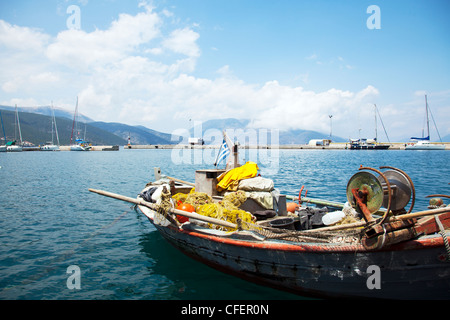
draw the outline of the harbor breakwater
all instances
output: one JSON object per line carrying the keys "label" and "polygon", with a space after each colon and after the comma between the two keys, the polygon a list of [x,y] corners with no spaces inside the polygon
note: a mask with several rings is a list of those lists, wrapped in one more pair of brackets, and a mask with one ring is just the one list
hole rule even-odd
{"label": "harbor breakwater", "polygon": [[[300,144],[278,145],[240,145],[239,148],[244,149],[302,149],[331,150],[335,149],[340,150],[350,149],[350,143],[332,143],[328,145],[318,145]],[[176,145],[134,145],[124,146],[124,149],[218,149],[221,145],[196,145],[178,144]],[[386,150],[405,150],[407,143],[390,143],[390,148]],[[442,143],[446,146],[445,150],[450,150],[450,143]]]}
{"label": "harbor breakwater", "polygon": [[[97,146],[92,146],[90,151],[117,151],[121,149],[127,150],[128,149],[219,149],[221,145],[201,145],[179,144],[170,145],[170,144],[165,145],[159,144],[161,145],[136,145],[114,146],[107,145]],[[347,143],[332,143],[328,145],[291,144],[287,145],[240,145],[239,149],[278,149],[282,150],[284,149],[288,150],[290,149],[294,150],[299,149],[322,150],[341,150],[350,149],[350,145]],[[405,150],[407,143],[391,143],[389,150]],[[70,146],[60,146],[60,151],[70,151]],[[444,142],[445,148],[446,150],[450,150],[450,142]],[[29,149],[26,151],[40,151],[39,147]]]}

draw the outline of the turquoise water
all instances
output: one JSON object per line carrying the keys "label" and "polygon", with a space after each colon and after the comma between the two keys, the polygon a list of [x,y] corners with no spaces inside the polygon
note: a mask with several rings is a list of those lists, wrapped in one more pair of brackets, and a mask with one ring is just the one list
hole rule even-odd
{"label": "turquoise water", "polygon": [[[0,299],[152,299],[177,300],[218,299],[303,299],[297,296],[252,284],[219,272],[190,259],[166,243],[147,219],[134,210],[129,204],[90,193],[87,188],[101,189],[133,197],[153,178],[153,167],[161,167],[163,174],[194,182],[194,170],[208,168],[215,151],[181,154],[171,150],[121,150],[117,152],[40,152],[0,153]],[[435,193],[450,194],[450,153],[446,151],[401,151],[299,150],[281,150],[274,153],[265,150],[255,154],[261,161],[261,174],[274,180],[276,188],[288,194],[296,195],[303,184],[308,191],[308,196],[318,198],[346,202],[345,191],[348,179],[355,173],[360,165],[378,168],[383,165],[398,167],[410,175],[416,188],[415,210],[427,209],[428,200],[424,196]],[[66,271],[72,265],[79,266],[80,272],[80,289],[68,289],[67,281],[72,274]],[[254,160],[248,151],[241,156]]]}

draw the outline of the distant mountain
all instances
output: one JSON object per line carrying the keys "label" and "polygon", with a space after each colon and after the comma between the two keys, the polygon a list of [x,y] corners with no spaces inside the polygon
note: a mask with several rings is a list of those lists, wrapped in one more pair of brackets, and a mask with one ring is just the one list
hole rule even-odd
{"label": "distant mountain", "polygon": [[[182,137],[160,132],[141,126],[134,126],[118,123],[98,122],[80,115],[84,121],[79,120],[80,137],[84,137],[94,145],[126,145],[129,136],[132,144],[137,145],[177,144],[183,141]],[[219,144],[221,140],[221,131],[226,130],[233,131],[234,138],[242,144],[254,144],[259,138],[261,131],[247,127],[252,122],[247,119],[226,118],[209,120],[202,123],[196,127],[190,129],[190,137],[205,137],[205,144]],[[19,108],[20,121],[23,141],[28,141],[36,145],[41,145],[51,140],[51,107]],[[298,129],[294,130],[278,131],[278,141],[272,141],[270,130],[262,137],[263,141],[257,141],[261,144],[279,143],[280,145],[297,144],[306,144],[312,139],[328,139],[329,135],[315,131]],[[73,123],[73,114],[60,109],[55,109],[55,113],[59,136],[61,145],[69,145]],[[0,105],[8,141],[13,140],[15,129],[14,107]],[[209,135],[204,133],[212,129],[217,130],[218,140],[212,141],[206,141]],[[333,142],[345,142],[348,140],[333,136]]]}
{"label": "distant mountain", "polygon": [[[214,129],[221,131],[231,129],[240,136],[236,137],[241,144],[245,144],[245,140],[254,139],[259,139],[256,137],[248,137],[252,134],[258,131],[258,130],[253,131],[247,128],[251,121],[247,119],[240,120],[232,118],[228,118],[226,119],[217,119],[205,121],[201,125],[203,135],[207,130]],[[294,130],[289,130],[279,131],[279,145],[296,144],[306,144],[313,139],[329,139],[329,135],[315,131],[307,130],[298,129]],[[345,142],[349,140],[334,136],[333,135],[332,140],[335,142]],[[270,134],[272,130],[267,130],[267,137],[264,136],[269,144],[271,140]],[[199,128],[192,128],[190,131],[192,136],[195,132],[199,132]],[[208,144],[208,141],[204,142]]]}
{"label": "distant mountain", "polygon": [[[79,114],[79,134],[81,138],[86,137],[86,140],[95,145],[123,145],[127,144],[130,135],[132,144],[176,144],[180,142],[180,137],[175,137],[173,142],[171,134],[163,133],[141,126],[130,126],[125,124],[117,123],[96,122],[89,118]],[[23,141],[27,141],[37,145],[41,145],[51,140],[51,107],[45,107],[25,108],[18,108]],[[59,109],[55,109],[55,116],[61,145],[69,145],[72,132],[73,120],[73,115],[69,112]],[[7,141],[14,140],[15,132],[19,140],[18,131],[15,127],[15,107],[5,106],[0,106],[4,122]],[[3,132],[0,131],[0,139],[3,140]],[[53,141],[56,143],[56,136]]]}
{"label": "distant mountain", "polygon": [[[48,116],[52,116],[52,106],[38,106],[36,107],[18,107],[18,112],[24,112],[44,115]],[[55,117],[65,118],[73,121],[75,106],[72,112],[58,108],[54,108]],[[79,113],[78,122],[87,123],[95,121]],[[15,107],[7,106],[0,105],[0,110],[15,111]]]}
{"label": "distant mountain", "polygon": [[172,141],[172,134],[163,133],[147,128],[143,126],[132,126],[124,124],[119,123],[91,122],[90,125],[101,129],[109,132],[127,141],[129,136],[130,138],[131,144],[135,145],[164,144],[177,144],[180,140]]}
{"label": "distant mountain", "polygon": [[[22,136],[22,140],[30,142],[36,145],[41,145],[52,140],[52,117],[44,115],[24,112],[19,112],[20,125]],[[85,135],[87,141],[89,141],[94,145],[125,145],[127,141],[111,133],[89,124],[79,124],[79,134],[82,139]],[[69,145],[72,133],[73,121],[66,118],[55,117],[58,131],[59,140],[61,145]],[[15,124],[15,112],[3,110],[1,112],[5,131],[8,141],[19,139],[19,134]],[[3,141],[3,131],[0,131],[0,137]],[[56,134],[53,142],[56,142]]]}

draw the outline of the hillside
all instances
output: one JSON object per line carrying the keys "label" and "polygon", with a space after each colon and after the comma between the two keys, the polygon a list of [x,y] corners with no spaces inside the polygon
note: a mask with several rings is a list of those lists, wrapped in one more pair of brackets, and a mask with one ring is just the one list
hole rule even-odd
{"label": "hillside", "polygon": [[[48,116],[52,115],[52,106],[38,106],[36,107],[18,107],[18,112],[23,112],[43,115]],[[74,111],[68,111],[63,109],[53,108],[55,117],[64,118],[71,120],[73,120],[74,115]],[[79,113],[78,120],[82,123],[86,123],[93,122],[93,120]],[[15,107],[0,105],[0,110],[15,111]]]}
{"label": "hillside", "polygon": [[[249,141],[249,135],[255,134],[259,135],[258,130],[245,129],[247,125],[250,124],[250,120],[245,119],[241,120],[230,118],[225,119],[221,119],[209,120],[202,123],[202,134],[211,129],[215,129],[221,131],[228,129],[232,129],[238,134],[237,139],[243,145],[245,140]],[[296,130],[291,130],[279,131],[279,145],[298,144],[307,144],[312,139],[329,139],[329,135],[315,131],[298,129]],[[333,135],[333,142],[345,142],[348,140]],[[267,130],[266,137],[263,137],[269,144],[271,140],[270,130]],[[200,128],[195,128],[198,130],[190,129],[191,135],[200,131]],[[251,137],[251,139],[257,139],[257,137]]]}
{"label": "hillside", "polygon": [[[126,145],[130,136],[132,144],[137,145],[176,144],[182,141],[182,137],[174,137],[170,134],[160,132],[141,126],[134,126],[118,123],[97,122],[81,115],[80,118],[85,119],[87,123],[79,121],[79,135],[94,145]],[[22,139],[37,145],[41,145],[51,140],[52,136],[51,117],[51,107],[37,107],[35,108],[20,108],[19,113],[22,135]],[[210,120],[203,122],[200,127],[191,128],[190,132],[191,136],[203,135],[209,130],[216,130],[220,133],[224,130],[233,131],[237,140],[242,144],[253,144],[262,131],[247,128],[251,120],[227,118]],[[312,139],[328,139],[328,135],[315,131],[299,129],[295,130],[279,131],[278,141],[272,141],[270,129],[259,143],[278,143],[282,145],[295,144],[306,144]],[[55,109],[56,120],[61,146],[70,144],[73,122],[73,115],[66,111]],[[15,121],[14,108],[10,107],[0,106],[8,142],[15,139]],[[347,140],[333,135],[333,142],[344,142]],[[205,141],[206,144],[212,143],[217,145],[217,141]],[[3,141],[3,132],[0,130],[0,136]],[[17,130],[16,139],[19,139]],[[24,109],[31,112],[20,111]]]}
{"label": "hillside", "polygon": [[[20,124],[23,141],[27,141],[37,145],[41,145],[52,140],[52,121],[50,116],[24,112],[19,112]],[[91,142],[94,145],[122,145],[126,144],[126,140],[111,133],[89,124],[80,124],[80,137],[84,137],[84,133],[86,128],[86,140]],[[15,112],[2,110],[1,112],[5,131],[8,141],[19,139],[19,134],[17,128],[15,131]],[[56,117],[57,126],[60,143],[62,145],[69,145],[72,132],[73,121],[65,118]],[[0,131],[1,140],[3,140],[3,131]],[[54,141],[56,144],[56,135]]]}
{"label": "hillside", "polygon": [[127,141],[129,136],[132,145],[165,144],[175,144],[179,141],[171,141],[171,134],[162,133],[142,126],[132,126],[124,124],[119,123],[91,122],[90,125],[103,130],[111,133]]}

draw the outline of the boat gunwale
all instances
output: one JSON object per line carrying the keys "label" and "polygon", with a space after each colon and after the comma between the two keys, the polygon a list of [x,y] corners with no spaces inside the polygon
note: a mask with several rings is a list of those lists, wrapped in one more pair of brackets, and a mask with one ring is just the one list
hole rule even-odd
{"label": "boat gunwale", "polygon": [[[379,249],[368,250],[361,244],[324,243],[320,243],[302,242],[294,243],[290,241],[275,239],[254,240],[231,238],[232,234],[225,236],[210,234],[196,230],[188,230],[181,227],[175,227],[174,225],[162,226],[155,224],[153,220],[142,208],[148,209],[150,211],[154,211],[146,207],[137,205],[140,210],[152,223],[158,230],[167,228],[179,233],[223,244],[241,247],[245,247],[254,249],[299,252],[338,253],[370,253],[388,251],[394,251],[411,250],[426,249],[444,246],[444,241],[441,235],[437,234],[424,236],[420,238],[410,240]],[[446,234],[450,237],[450,231],[446,229]]]}

